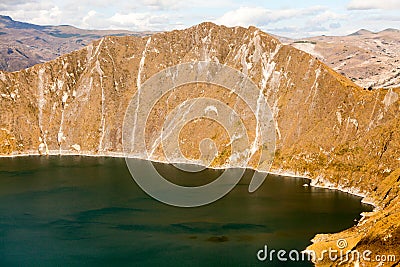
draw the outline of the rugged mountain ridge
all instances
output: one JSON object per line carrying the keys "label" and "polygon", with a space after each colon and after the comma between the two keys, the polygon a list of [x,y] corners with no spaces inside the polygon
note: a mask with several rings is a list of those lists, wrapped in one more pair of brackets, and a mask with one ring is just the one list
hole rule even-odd
{"label": "rugged mountain ridge", "polygon": [[[376,214],[380,216],[386,213],[399,219],[398,194],[387,191],[395,185],[399,170],[400,150],[399,89],[365,90],[332,70],[313,56],[289,46],[283,45],[276,39],[254,27],[246,29],[241,27],[229,28],[209,23],[204,23],[185,30],[160,33],[145,37],[105,37],[85,48],[18,72],[0,72],[0,153],[4,155],[31,153],[83,153],[97,155],[122,154],[122,123],[127,105],[142,83],[153,75],[169,66],[194,60],[217,61],[239,70],[248,75],[263,93],[272,110],[276,123],[277,148],[272,170],[282,172],[289,172],[310,177],[315,185],[337,188],[368,196],[380,207]],[[370,249],[380,251],[384,248],[387,253],[398,253],[400,230],[397,220],[383,224],[372,234],[365,228],[374,222],[373,215],[364,217],[363,223],[351,230],[358,239],[357,246],[368,240]],[[234,105],[236,99],[230,99],[226,93],[213,88],[203,87],[201,91],[203,96],[227,99],[227,104]],[[149,141],[159,127],[158,122],[171,108],[166,104],[161,104],[160,111],[149,127]],[[209,136],[219,143],[224,143],[226,138],[216,125],[207,124]],[[201,93],[191,87],[181,92],[169,95],[177,99],[186,99]],[[219,146],[219,161],[213,162],[216,167],[227,161],[230,152]],[[184,149],[187,156],[198,157],[197,144],[188,143]],[[183,139],[198,139],[201,131],[193,131],[189,129],[181,135]],[[316,239],[315,249],[329,241],[331,236]],[[157,149],[152,160],[164,160],[161,152]],[[254,138],[254,132],[249,132],[250,138]],[[386,205],[385,199],[394,204]]]}
{"label": "rugged mountain ridge", "polygon": [[[400,67],[398,67],[400,46],[400,31],[396,29],[387,29],[376,33],[363,29],[347,36],[321,36],[295,40],[279,36],[275,36],[283,43],[288,44],[313,55],[336,71],[349,78],[359,86],[372,89],[382,87],[387,88],[400,86]],[[134,32],[122,30],[86,30],[67,25],[53,26],[45,26],[16,21],[9,17],[0,15],[0,70],[9,71],[16,71],[54,59],[61,55],[81,48],[87,45],[92,41],[105,36],[148,36],[155,32]]]}
{"label": "rugged mountain ridge", "polygon": [[84,30],[67,25],[53,26],[43,26],[14,20],[10,17],[0,15],[0,70],[11,71],[16,71],[44,62],[54,59],[59,56],[81,48],[89,44],[93,41],[105,36],[127,36],[131,35],[140,36],[149,35],[149,32],[136,32],[121,30]]}

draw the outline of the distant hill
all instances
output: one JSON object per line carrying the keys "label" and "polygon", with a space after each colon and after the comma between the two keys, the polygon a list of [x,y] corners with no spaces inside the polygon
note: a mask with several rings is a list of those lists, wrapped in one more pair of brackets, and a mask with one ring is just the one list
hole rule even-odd
{"label": "distant hill", "polygon": [[278,38],[283,42],[313,55],[336,71],[350,79],[357,84],[365,88],[382,88],[400,87],[400,30],[396,29],[386,29],[377,33],[364,29],[362,29],[346,36],[324,36],[314,37],[297,40],[292,40],[285,38]]}
{"label": "distant hill", "polygon": [[43,26],[14,20],[10,17],[0,15],[0,70],[11,71],[17,71],[32,66],[36,64],[54,59],[59,56],[78,49],[87,45],[93,41],[104,36],[123,36],[127,35],[134,36],[142,36],[152,34],[149,32],[135,32],[123,30],[84,30],[69,25],[51,26]]}
{"label": "distant hill", "polygon": [[387,29],[386,29],[380,32],[381,33],[385,32],[400,33],[400,30],[399,29],[389,28]]}
{"label": "distant hill", "polygon": [[351,34],[348,35],[351,36],[356,36],[361,35],[372,34],[374,33],[370,31],[365,29],[360,29],[362,30],[359,30]]}

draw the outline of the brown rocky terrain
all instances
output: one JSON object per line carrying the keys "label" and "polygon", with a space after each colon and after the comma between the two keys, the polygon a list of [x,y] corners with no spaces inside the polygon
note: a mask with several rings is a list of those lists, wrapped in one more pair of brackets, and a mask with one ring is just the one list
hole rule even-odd
{"label": "brown rocky terrain", "polygon": [[93,41],[105,36],[117,36],[126,35],[141,36],[148,35],[148,32],[136,32],[117,30],[84,30],[69,26],[43,26],[27,23],[12,20],[9,16],[0,16],[0,70],[11,71],[15,71],[30,67],[36,64],[48,61],[54,59],[59,56],[79,49],[89,44]]}
{"label": "brown rocky terrain", "polygon": [[[347,36],[320,36],[295,40],[288,38],[276,36],[282,43],[291,45],[314,56],[338,72],[350,79],[358,85],[365,88],[382,88],[400,87],[400,34],[400,30],[392,29],[388,29],[376,33],[366,30],[360,30]],[[120,30],[85,30],[66,25],[60,26],[41,26],[12,20],[9,16],[0,16],[0,70],[15,71],[30,67],[36,64],[45,62],[88,45],[92,41],[105,36],[144,36],[152,34],[152,32],[135,32]]]}
{"label": "brown rocky terrain", "polygon": [[[331,245],[339,238],[348,238],[349,248],[367,248],[376,253],[396,254],[399,261],[400,232],[399,223],[400,213],[398,196],[400,163],[400,103],[399,98],[400,88],[368,90],[357,85],[311,55],[287,45],[282,45],[279,40],[253,27],[247,29],[239,27],[229,28],[208,23],[204,23],[185,30],[160,33],[145,37],[105,37],[84,48],[62,56],[54,60],[15,72],[0,72],[0,155],[11,155],[33,153],[110,155],[114,153],[123,154],[122,137],[122,124],[129,101],[140,88],[142,83],[158,72],[170,66],[195,60],[214,61],[230,66],[247,74],[260,89],[272,110],[276,123],[277,148],[272,170],[276,172],[289,172],[310,177],[314,185],[336,188],[366,196],[378,206],[374,212],[366,215],[358,225],[339,234],[316,236],[312,249],[319,250]],[[237,101],[222,88],[195,86],[167,96],[161,102],[146,126],[147,140],[152,141],[156,137],[160,127],[158,121],[170,112],[169,99],[180,101],[198,96],[223,99],[231,106]],[[213,164],[219,166],[227,162],[230,152],[224,131],[216,123],[196,121],[193,126],[197,131],[185,126],[180,135],[181,140],[198,140],[207,137],[216,141],[218,150],[218,159]],[[184,142],[183,152],[194,159],[199,157],[198,144]],[[156,160],[164,159],[160,148],[150,158]],[[362,261],[361,265],[376,266],[375,262]],[[249,133],[249,138],[254,140],[254,128]],[[392,266],[393,262],[386,262],[379,266]],[[250,117],[248,124],[250,129],[253,123]],[[332,263],[316,262],[321,265]]]}
{"label": "brown rocky terrain", "polygon": [[296,40],[282,39],[282,41],[315,56],[320,60],[339,73],[347,77],[360,86],[366,88],[377,88],[382,87],[386,88],[395,87],[400,87],[400,30],[394,29],[388,29],[376,33],[365,30],[361,30],[347,36],[320,36]]}

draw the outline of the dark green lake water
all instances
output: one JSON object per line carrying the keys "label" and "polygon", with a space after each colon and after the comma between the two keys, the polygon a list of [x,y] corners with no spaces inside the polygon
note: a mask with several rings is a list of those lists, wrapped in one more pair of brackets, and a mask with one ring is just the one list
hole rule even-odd
{"label": "dark green lake water", "polygon": [[[253,171],[247,171],[241,182],[227,196],[212,204],[196,208],[178,208],[163,204],[146,195],[133,181],[123,159],[68,156],[58,157],[47,157],[0,158],[0,266],[255,266],[313,266],[307,262],[258,262],[256,252],[267,244],[270,249],[304,249],[316,233],[340,231],[353,225],[361,212],[372,208],[360,203],[360,198],[336,191],[301,186],[309,180],[269,175],[263,185],[254,193],[248,194],[248,183]],[[163,173],[178,174],[171,165],[156,164]],[[206,180],[219,173],[215,170],[207,170],[197,176]]]}

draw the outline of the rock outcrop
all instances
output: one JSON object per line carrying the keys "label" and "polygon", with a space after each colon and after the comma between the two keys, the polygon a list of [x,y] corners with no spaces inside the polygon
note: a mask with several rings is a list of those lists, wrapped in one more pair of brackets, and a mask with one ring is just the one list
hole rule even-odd
{"label": "rock outcrop", "polygon": [[[73,153],[104,155],[123,152],[121,129],[127,105],[142,83],[156,73],[170,66],[195,60],[216,61],[239,70],[248,75],[261,90],[272,110],[276,123],[276,153],[272,170],[310,176],[315,185],[337,188],[369,197],[378,207],[373,214],[368,214],[358,226],[341,234],[354,236],[354,248],[368,245],[369,249],[378,252],[398,253],[399,241],[399,230],[398,171],[400,160],[400,112],[399,88],[368,91],[332,70],[313,56],[281,43],[275,38],[255,28],[229,28],[208,23],[204,23],[185,30],[159,33],[146,37],[106,37],[82,49],[21,71],[9,73],[0,71],[0,154],[5,155],[36,153],[68,154]],[[191,97],[202,96],[226,99],[229,106],[235,103],[223,89],[210,86],[189,87],[165,97],[146,129],[150,140],[159,129],[159,122],[177,104],[169,104],[168,100],[182,101]],[[227,161],[230,151],[224,149],[223,143],[229,141],[217,124],[198,121],[192,125],[198,130],[207,127],[207,131],[183,129],[181,135],[182,140],[200,140],[206,136],[218,142],[219,159],[213,163],[216,167]],[[194,142],[186,142],[183,149],[189,157],[199,158],[198,145]],[[315,247],[337,236],[317,237]],[[161,151],[156,149],[152,159],[162,160]],[[254,138],[255,133],[250,131],[249,138]]]}

